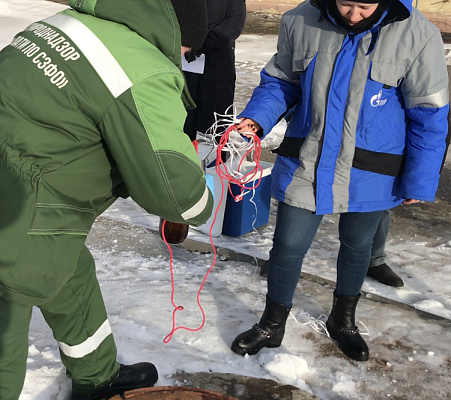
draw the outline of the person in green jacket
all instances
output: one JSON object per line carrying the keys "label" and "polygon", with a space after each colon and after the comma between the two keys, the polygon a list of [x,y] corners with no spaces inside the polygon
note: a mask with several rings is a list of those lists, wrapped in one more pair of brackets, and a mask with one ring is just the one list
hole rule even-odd
{"label": "person in green jacket", "polygon": [[130,197],[148,212],[174,222],[201,225],[209,218],[213,204],[211,190],[190,140],[183,130],[187,108],[195,106],[186,89],[181,67],[181,55],[191,48],[200,47],[207,33],[205,0],[69,0],[69,8],[51,17],[34,23],[18,34],[0,53],[0,400],[18,400],[22,389],[26,370],[29,325],[33,306],[40,308],[58,343],[62,360],[72,384],[72,400],[104,399],[133,388],[153,386],[159,377],[155,366],[148,362],[125,366],[116,361],[117,351],[96,276],[94,261],[84,242],[96,218],[119,197]]}

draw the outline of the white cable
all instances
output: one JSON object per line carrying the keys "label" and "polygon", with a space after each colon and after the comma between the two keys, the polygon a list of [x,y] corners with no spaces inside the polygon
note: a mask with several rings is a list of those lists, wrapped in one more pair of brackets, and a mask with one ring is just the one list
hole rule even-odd
{"label": "white cable", "polygon": [[[301,324],[310,326],[314,330],[319,333],[329,338],[331,337],[328,331],[326,326],[326,322],[329,316],[322,314],[317,318],[311,317],[308,312],[303,312],[298,314],[301,320]],[[363,322],[359,320],[358,323],[364,327],[364,331],[359,330],[360,335],[365,336],[369,336],[369,331],[367,327]],[[299,323],[292,313],[290,312],[296,322]]]}
{"label": "white cable", "polygon": [[[228,141],[221,150],[226,153],[228,153],[227,162],[222,164],[225,174],[236,180],[240,181],[243,185],[252,181],[259,179],[258,174],[262,172],[257,170],[252,174],[247,174],[245,179],[242,170],[250,163],[242,156],[252,151],[255,147],[256,134],[251,132],[247,133],[252,136],[247,140],[239,133],[235,131],[229,132]],[[233,104],[226,109],[224,114],[214,113],[215,122],[212,125],[203,135],[198,136],[198,140],[208,142],[212,148],[207,157],[214,151],[216,152],[218,144],[222,135],[230,126],[238,121],[236,117],[236,108]],[[246,190],[245,187],[239,198],[250,192],[252,189]],[[252,161],[251,165],[256,165]]]}
{"label": "white cable", "polygon": [[367,336],[369,336],[369,330],[365,324],[361,321],[359,319],[358,323],[359,323],[363,326],[365,330],[362,332],[359,328],[359,331],[360,335]]}
{"label": "white cable", "polygon": [[254,207],[255,212],[255,216],[252,222],[252,230],[260,234],[255,227],[255,224],[257,220],[258,214],[258,209],[257,205],[254,200],[255,192],[255,188],[253,188],[252,191],[252,195],[249,201]]}
{"label": "white cable", "polygon": [[[309,326],[318,333],[319,333],[329,338],[330,338],[329,332],[328,331],[326,327],[326,322],[328,317],[324,314],[322,314],[317,318],[312,317],[308,313],[304,312],[305,313],[300,313],[299,316],[301,320],[301,324],[303,325],[307,325]],[[298,321],[295,318],[296,322]]]}

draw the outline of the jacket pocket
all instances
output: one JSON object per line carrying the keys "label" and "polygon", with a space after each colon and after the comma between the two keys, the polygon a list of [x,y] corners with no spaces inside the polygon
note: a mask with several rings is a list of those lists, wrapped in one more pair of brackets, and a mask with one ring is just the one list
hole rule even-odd
{"label": "jacket pocket", "polygon": [[[79,256],[84,244],[90,228],[94,220],[94,214],[91,210],[64,204],[35,203],[34,214],[31,224],[21,235],[18,231],[18,238],[14,244],[17,249],[17,257],[2,269],[0,276],[0,295],[28,304],[39,304],[56,295],[73,274],[77,266]],[[24,238],[23,233],[27,233]]]}
{"label": "jacket pocket", "polygon": [[382,153],[390,153],[399,155],[403,153],[405,142],[405,112],[403,108],[403,101],[400,86],[405,75],[405,67],[401,64],[393,64],[378,62],[373,62],[365,89],[365,93],[363,97],[357,128],[356,147],[366,150]]}
{"label": "jacket pocket", "polygon": [[63,204],[36,203],[35,208],[35,214],[31,225],[27,234],[42,235],[62,234],[81,235],[87,236],[92,225],[95,219],[95,215],[94,210]]}
{"label": "jacket pocket", "polygon": [[370,76],[372,80],[381,83],[387,89],[393,87],[397,87],[401,84],[402,80],[405,75],[406,71],[406,67],[404,65],[390,64],[379,62],[373,62],[371,67]]}

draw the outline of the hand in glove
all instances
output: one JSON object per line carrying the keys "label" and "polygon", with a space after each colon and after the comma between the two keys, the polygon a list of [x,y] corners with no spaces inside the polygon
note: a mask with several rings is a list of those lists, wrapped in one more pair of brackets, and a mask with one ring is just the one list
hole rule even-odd
{"label": "hand in glove", "polygon": [[195,59],[201,55],[202,54],[200,50],[193,50],[193,49],[183,55],[185,56],[185,58],[188,63],[195,61]]}

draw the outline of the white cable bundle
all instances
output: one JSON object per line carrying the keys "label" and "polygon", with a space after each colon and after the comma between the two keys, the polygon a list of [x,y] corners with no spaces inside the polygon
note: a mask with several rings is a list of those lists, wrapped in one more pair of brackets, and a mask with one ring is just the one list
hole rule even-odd
{"label": "white cable bundle", "polygon": [[[234,179],[239,180],[243,177],[243,172],[255,166],[255,162],[246,158],[244,160],[245,155],[252,152],[255,146],[254,139],[254,135],[248,140],[244,139],[242,135],[235,131],[230,131],[228,135],[228,141],[222,146],[221,151],[228,153],[227,157],[227,161],[224,165],[226,169],[225,173]],[[236,107],[232,105],[227,108],[224,114],[214,113],[215,121],[211,127],[203,134],[199,134],[197,139],[202,142],[211,143],[212,149],[207,156],[208,157],[213,150],[216,152],[222,136],[230,126],[237,122],[236,115]],[[255,177],[252,176],[247,178],[243,184],[248,182]]]}
{"label": "white cable bundle", "polygon": [[[249,132],[250,138],[245,138],[239,133],[232,128],[238,121],[236,117],[236,109],[233,104],[226,109],[225,114],[214,113],[215,121],[213,125],[203,134],[198,134],[197,139],[199,145],[208,143],[207,147],[210,146],[210,150],[204,158],[210,160],[213,154],[216,160],[215,170],[222,184],[224,178],[228,183],[228,189],[230,194],[236,202],[241,201],[244,195],[251,193],[253,194],[249,200],[253,205],[255,210],[255,216],[251,226],[255,230],[254,225],[256,221],[258,212],[257,206],[253,199],[255,193],[255,189],[260,183],[263,173],[259,163],[259,159],[261,152],[260,140],[256,134]],[[237,185],[240,189],[240,193],[236,194],[232,193],[231,184]],[[223,152],[227,153],[226,162],[222,162]]]}

